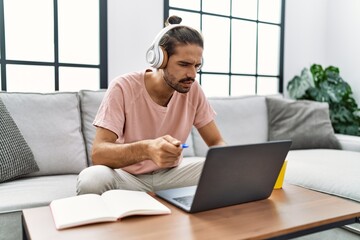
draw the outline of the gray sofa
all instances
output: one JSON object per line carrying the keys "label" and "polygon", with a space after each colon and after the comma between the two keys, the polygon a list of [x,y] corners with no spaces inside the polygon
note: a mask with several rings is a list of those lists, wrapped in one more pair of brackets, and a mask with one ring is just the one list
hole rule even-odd
{"label": "gray sofa", "polygon": [[[95,130],[91,123],[104,94],[104,90],[96,91],[83,90],[79,92],[55,93],[12,93],[0,92],[0,97],[32,151],[39,170],[12,180],[0,183],[0,239],[22,239],[21,220],[21,209],[48,205],[51,200],[76,195],[76,179],[79,172],[91,164],[91,158],[90,153]],[[350,199],[354,201],[360,202],[360,174],[358,174],[360,167],[360,137],[341,135],[335,134],[336,138],[339,142],[342,149],[301,149],[291,150],[287,157],[288,163],[285,181],[294,184]],[[244,144],[268,141],[270,133],[268,104],[266,100],[271,97],[257,96],[245,97],[209,98],[217,113],[216,121],[227,143],[232,144]],[[207,149],[197,131],[193,130],[187,142],[191,146],[183,151],[185,158],[204,157]],[[360,236],[342,228],[338,228],[320,233],[303,237],[311,239],[317,237],[321,239],[358,239]]]}

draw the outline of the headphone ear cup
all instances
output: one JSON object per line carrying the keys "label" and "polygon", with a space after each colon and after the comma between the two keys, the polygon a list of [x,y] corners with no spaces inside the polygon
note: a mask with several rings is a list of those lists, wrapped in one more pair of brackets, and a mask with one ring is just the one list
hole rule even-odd
{"label": "headphone ear cup", "polygon": [[146,58],[147,62],[152,66],[150,67],[155,67],[157,64],[157,59],[158,59],[155,47],[153,44],[148,50],[146,54]]}
{"label": "headphone ear cup", "polygon": [[168,60],[168,55],[166,51],[159,44],[159,43],[161,39],[167,32],[168,31],[174,28],[183,26],[184,25],[176,24],[171,24],[161,30],[155,38],[152,44],[148,50],[146,54],[146,59],[150,66],[156,68],[165,68],[167,64]]}
{"label": "headphone ear cup", "polygon": [[[146,54],[146,58],[147,62],[152,66],[150,67],[159,68],[163,68],[166,66],[167,62],[167,54],[165,50],[160,46],[156,46],[152,45],[148,50]],[[164,60],[164,55],[165,57],[165,63]]]}
{"label": "headphone ear cup", "polygon": [[157,68],[162,69],[164,69],[166,66],[168,62],[168,55],[166,51],[163,47],[158,47],[160,48],[159,55],[159,67]]}

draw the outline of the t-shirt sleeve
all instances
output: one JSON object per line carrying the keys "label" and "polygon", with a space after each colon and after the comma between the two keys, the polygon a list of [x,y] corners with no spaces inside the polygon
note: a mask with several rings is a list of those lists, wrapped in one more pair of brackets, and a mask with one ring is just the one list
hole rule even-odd
{"label": "t-shirt sleeve", "polygon": [[101,103],[94,121],[93,120],[93,125],[97,127],[101,127],[109,130],[115,133],[119,139],[123,134],[123,130],[125,121],[124,98],[123,92],[121,87],[118,83],[118,79],[114,79],[111,83]]}
{"label": "t-shirt sleeve", "polygon": [[198,129],[206,125],[212,121],[214,120],[216,113],[209,102],[200,86],[200,85],[197,84],[196,90],[197,100],[196,113],[195,115],[194,126]]}

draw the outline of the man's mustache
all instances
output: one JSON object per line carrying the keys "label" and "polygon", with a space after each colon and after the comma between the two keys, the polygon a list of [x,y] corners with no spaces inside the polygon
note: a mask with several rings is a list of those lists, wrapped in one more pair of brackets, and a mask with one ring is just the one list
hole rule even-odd
{"label": "man's mustache", "polygon": [[193,78],[190,77],[182,79],[178,82],[186,82],[190,81],[194,82],[196,80]]}

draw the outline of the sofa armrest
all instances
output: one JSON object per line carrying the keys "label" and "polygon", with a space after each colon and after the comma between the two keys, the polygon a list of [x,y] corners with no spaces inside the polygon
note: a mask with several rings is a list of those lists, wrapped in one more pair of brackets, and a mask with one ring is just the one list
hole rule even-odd
{"label": "sofa armrest", "polygon": [[360,152],[360,137],[358,136],[347,135],[341,134],[335,134],[336,138],[338,139],[343,150],[355,151]]}

